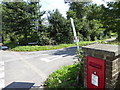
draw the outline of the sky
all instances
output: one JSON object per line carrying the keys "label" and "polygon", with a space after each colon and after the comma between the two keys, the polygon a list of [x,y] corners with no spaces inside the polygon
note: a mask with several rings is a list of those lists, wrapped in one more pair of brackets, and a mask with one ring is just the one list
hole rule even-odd
{"label": "sky", "polygon": [[[64,0],[41,0],[40,4],[42,5],[41,10],[44,11],[42,10],[47,11],[51,10],[50,11],[57,9],[58,9],[63,16],[66,17],[66,10],[67,12],[69,8],[68,4],[66,4],[65,5]],[[106,3],[102,0],[92,0],[94,4],[95,3],[99,5],[102,4],[104,4]],[[106,0],[108,1],[110,0]]]}
{"label": "sky", "polygon": [[[66,3],[65,5],[64,0],[40,0],[40,3],[42,7],[41,8],[42,11],[51,11],[57,9],[58,9],[63,16],[66,17],[66,12],[68,11],[69,7],[68,3]],[[114,1],[112,0],[92,0],[92,2],[98,4],[98,5],[102,4],[106,5],[107,4],[103,1]],[[46,14],[42,17],[47,17],[47,14]],[[32,0],[35,1],[39,1],[37,0]],[[79,1],[83,1],[85,0],[81,0]],[[4,1],[2,0],[0,0],[0,1]],[[6,1],[8,0],[4,0]],[[24,0],[26,1],[28,0]],[[73,1],[75,0],[71,0]],[[18,0],[18,1],[19,1],[20,0]]]}
{"label": "sky", "polygon": [[51,10],[51,11],[57,9],[60,11],[60,14],[61,12],[63,16],[66,16],[66,10],[67,12],[69,8],[68,4],[66,4],[65,5],[64,0],[41,0],[41,2],[40,2],[42,6],[41,9],[42,10],[48,11]]}

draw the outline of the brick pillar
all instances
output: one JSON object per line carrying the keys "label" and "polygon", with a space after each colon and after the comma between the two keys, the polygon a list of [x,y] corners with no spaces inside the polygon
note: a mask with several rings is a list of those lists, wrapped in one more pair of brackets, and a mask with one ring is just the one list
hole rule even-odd
{"label": "brick pillar", "polygon": [[106,64],[105,75],[105,88],[120,88],[120,46],[116,45],[102,44],[91,44],[93,45],[84,46],[82,47],[84,52],[84,87],[88,88],[87,87],[87,82],[86,78],[87,76],[86,69],[87,71],[86,65],[87,67],[86,60],[86,56],[90,56],[104,60],[106,60]]}

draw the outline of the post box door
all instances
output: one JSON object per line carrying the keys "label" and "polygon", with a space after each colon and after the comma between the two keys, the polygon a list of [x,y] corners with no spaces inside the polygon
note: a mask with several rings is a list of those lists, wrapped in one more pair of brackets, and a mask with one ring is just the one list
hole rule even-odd
{"label": "post box door", "polygon": [[103,60],[89,56],[87,56],[87,88],[105,88],[105,66],[106,62],[107,61]]}

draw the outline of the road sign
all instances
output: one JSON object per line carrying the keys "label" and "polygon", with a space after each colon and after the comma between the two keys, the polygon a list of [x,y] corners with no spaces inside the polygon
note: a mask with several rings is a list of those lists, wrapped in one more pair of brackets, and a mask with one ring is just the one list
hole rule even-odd
{"label": "road sign", "polygon": [[77,36],[74,37],[74,42],[77,42],[75,43],[79,42],[79,38],[78,40]]}

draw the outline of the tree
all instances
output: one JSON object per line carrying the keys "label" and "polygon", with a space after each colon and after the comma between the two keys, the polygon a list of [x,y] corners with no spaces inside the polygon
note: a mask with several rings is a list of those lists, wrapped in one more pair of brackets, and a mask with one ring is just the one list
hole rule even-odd
{"label": "tree", "polygon": [[49,28],[50,36],[52,39],[56,41],[56,44],[63,43],[70,43],[71,41],[71,37],[72,39],[71,35],[72,33],[71,32],[70,21],[68,21],[63,17],[62,16],[58,10],[56,9],[55,11],[51,12],[49,12],[48,20],[50,24]]}
{"label": "tree", "polygon": [[76,16],[78,19],[82,19],[85,15],[85,11],[84,7],[90,3],[87,2],[72,2],[74,3],[70,3],[70,8],[68,9],[74,11]]}
{"label": "tree", "polygon": [[[38,35],[38,27],[40,31],[40,27],[41,23],[42,22],[41,17],[44,13],[43,13],[39,11],[40,7],[38,4],[38,2],[5,2],[7,3],[2,3],[3,7],[3,11],[2,15],[3,21],[3,30],[5,34],[9,34],[7,36],[9,37],[11,41],[16,41],[20,42],[21,45],[26,45],[29,43],[27,42],[37,41]],[[33,37],[34,39],[34,40],[32,39]]]}
{"label": "tree", "polygon": [[118,2],[111,2],[107,4],[108,7],[101,6],[103,10],[103,14],[102,19],[104,27],[105,27],[107,32],[112,31],[113,32],[117,32],[118,36],[117,38],[119,42],[120,40],[120,26],[119,28],[120,20],[120,1]]}
{"label": "tree", "polygon": [[95,4],[84,3],[80,3],[74,2],[76,3],[71,3],[70,6],[70,8],[68,12],[67,13],[67,18],[69,19],[70,17],[74,18],[74,20],[76,31],[78,34],[79,39],[82,40],[81,38],[83,38],[83,40],[88,40],[92,39],[90,40],[95,40],[95,37],[99,38],[99,34],[104,32],[104,29],[100,19],[101,14],[100,13],[100,7],[99,7]]}

